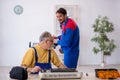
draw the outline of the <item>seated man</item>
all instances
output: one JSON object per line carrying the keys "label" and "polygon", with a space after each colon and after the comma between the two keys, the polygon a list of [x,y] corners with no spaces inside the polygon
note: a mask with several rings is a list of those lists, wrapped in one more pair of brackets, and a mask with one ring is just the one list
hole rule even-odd
{"label": "seated man", "polygon": [[[30,48],[28,49],[23,58],[21,66],[28,69],[26,70],[29,72],[38,72],[42,70],[43,69],[50,69],[51,67],[51,63],[52,63],[56,66],[60,68],[66,68],[59,59],[56,53],[51,47],[53,44],[53,38],[49,32],[43,32],[40,37],[39,39],[39,43],[34,46],[35,47],[33,48]],[[36,50],[37,56],[38,57],[36,62],[35,51],[34,49],[35,48]]]}

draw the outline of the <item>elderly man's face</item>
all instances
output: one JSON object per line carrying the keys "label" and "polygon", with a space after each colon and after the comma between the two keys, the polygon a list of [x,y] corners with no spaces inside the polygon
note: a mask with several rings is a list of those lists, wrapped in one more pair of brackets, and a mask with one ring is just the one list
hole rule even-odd
{"label": "elderly man's face", "polygon": [[53,37],[50,38],[46,40],[46,48],[48,49],[52,47],[53,43]]}

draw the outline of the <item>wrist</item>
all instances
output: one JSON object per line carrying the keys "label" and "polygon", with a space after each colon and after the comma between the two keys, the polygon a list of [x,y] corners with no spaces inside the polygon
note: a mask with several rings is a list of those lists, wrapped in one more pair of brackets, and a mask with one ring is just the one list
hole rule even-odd
{"label": "wrist", "polygon": [[27,68],[25,69],[29,72],[32,72],[32,68]]}

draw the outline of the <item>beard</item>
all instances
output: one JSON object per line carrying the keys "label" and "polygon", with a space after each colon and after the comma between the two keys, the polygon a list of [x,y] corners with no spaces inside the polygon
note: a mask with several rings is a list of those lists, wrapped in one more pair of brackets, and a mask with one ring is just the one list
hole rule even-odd
{"label": "beard", "polygon": [[63,22],[60,22],[61,25]]}
{"label": "beard", "polygon": [[61,24],[65,22],[63,20],[59,20],[60,25]]}

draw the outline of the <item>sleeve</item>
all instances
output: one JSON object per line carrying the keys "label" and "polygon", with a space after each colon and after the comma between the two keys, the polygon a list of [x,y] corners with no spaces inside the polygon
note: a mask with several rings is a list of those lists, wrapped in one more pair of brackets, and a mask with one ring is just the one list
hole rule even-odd
{"label": "sleeve", "polygon": [[35,65],[32,65],[34,58],[34,51],[31,47],[25,54],[22,61],[21,65],[24,66],[29,67],[33,67]]}
{"label": "sleeve", "polygon": [[[61,40],[61,36],[60,34],[57,38],[60,40]],[[60,28],[62,29],[62,24],[60,24]]]}
{"label": "sleeve", "polygon": [[72,42],[74,32],[75,31],[69,28],[67,28],[65,33],[62,34],[62,39],[60,41],[59,39],[57,43],[62,46],[70,46]]}
{"label": "sleeve", "polygon": [[62,64],[62,63],[54,50],[52,48],[51,52],[52,54],[52,59],[51,60],[54,65],[58,67]]}
{"label": "sleeve", "polygon": [[61,39],[61,35],[60,34],[57,38],[60,40]]}

